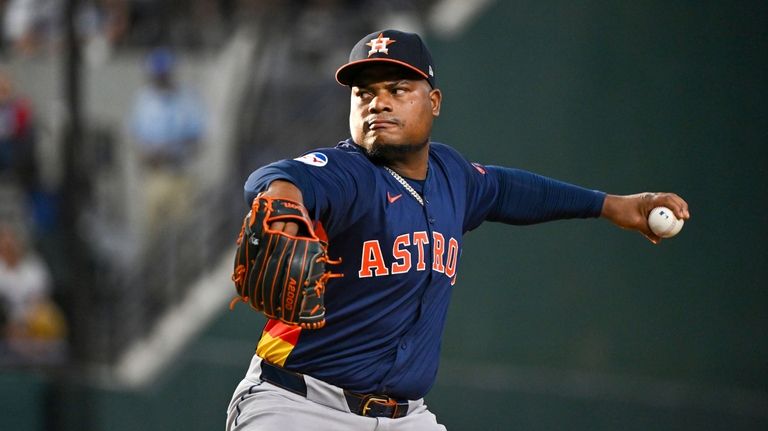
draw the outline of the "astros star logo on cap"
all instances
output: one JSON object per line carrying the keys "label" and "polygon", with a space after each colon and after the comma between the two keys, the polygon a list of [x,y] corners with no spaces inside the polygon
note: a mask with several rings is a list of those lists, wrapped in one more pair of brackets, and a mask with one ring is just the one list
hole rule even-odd
{"label": "astros star logo on cap", "polygon": [[371,41],[365,44],[371,48],[368,53],[368,56],[378,53],[388,54],[388,50],[387,45],[388,45],[397,41],[383,36],[383,33],[379,33],[379,34],[376,38],[369,40]]}

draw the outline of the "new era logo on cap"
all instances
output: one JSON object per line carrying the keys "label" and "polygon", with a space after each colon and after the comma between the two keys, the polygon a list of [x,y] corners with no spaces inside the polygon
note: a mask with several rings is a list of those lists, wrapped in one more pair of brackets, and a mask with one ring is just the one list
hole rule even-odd
{"label": "new era logo on cap", "polygon": [[385,62],[397,64],[416,73],[426,79],[434,89],[436,82],[432,57],[427,47],[419,35],[395,30],[384,30],[372,33],[364,37],[355,45],[350,53],[349,62],[338,69],[336,73],[336,80],[343,85],[351,85],[354,78],[361,68],[376,62]]}

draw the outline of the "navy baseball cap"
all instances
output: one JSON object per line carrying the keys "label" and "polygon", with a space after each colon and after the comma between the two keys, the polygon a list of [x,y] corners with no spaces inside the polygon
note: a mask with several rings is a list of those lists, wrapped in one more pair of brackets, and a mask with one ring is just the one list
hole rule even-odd
{"label": "navy baseball cap", "polygon": [[367,65],[384,62],[396,64],[411,70],[428,81],[431,86],[435,88],[436,81],[432,57],[426,45],[418,34],[389,29],[374,32],[362,38],[352,49],[349,56],[349,62],[341,66],[336,73],[336,79],[340,84],[349,86],[358,72]]}

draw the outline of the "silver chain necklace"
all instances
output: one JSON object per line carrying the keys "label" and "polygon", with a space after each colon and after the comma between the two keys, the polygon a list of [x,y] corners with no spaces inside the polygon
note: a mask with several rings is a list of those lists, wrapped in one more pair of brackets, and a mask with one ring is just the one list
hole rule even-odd
{"label": "silver chain necklace", "polygon": [[420,205],[424,206],[424,202],[423,199],[406,180],[393,170],[386,166],[383,167],[394,177],[394,179],[398,182],[418,201]]}

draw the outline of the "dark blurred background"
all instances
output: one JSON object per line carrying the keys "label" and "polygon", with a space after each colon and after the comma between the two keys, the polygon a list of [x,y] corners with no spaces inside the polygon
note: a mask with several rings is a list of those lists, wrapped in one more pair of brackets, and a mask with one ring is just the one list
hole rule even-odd
{"label": "dark blurred background", "polygon": [[230,396],[246,369],[265,320],[243,306],[229,312],[231,249],[243,214],[242,183],[261,164],[320,146],[330,146],[347,136],[348,93],[334,82],[333,73],[360,36],[387,26],[422,32],[433,52],[445,102],[432,139],[455,146],[473,161],[517,167],[615,194],[672,190],[689,201],[692,217],[678,236],[654,246],[638,234],[621,231],[603,221],[564,221],[522,228],[488,224],[467,235],[443,345],[441,372],[426,401],[449,430],[768,430],[768,333],[767,253],[768,125],[768,5],[764,2],[578,2],[556,1],[196,0],[169,2],[150,0],[4,0],[2,4],[0,56],[0,370],[0,430],[222,429]]}

